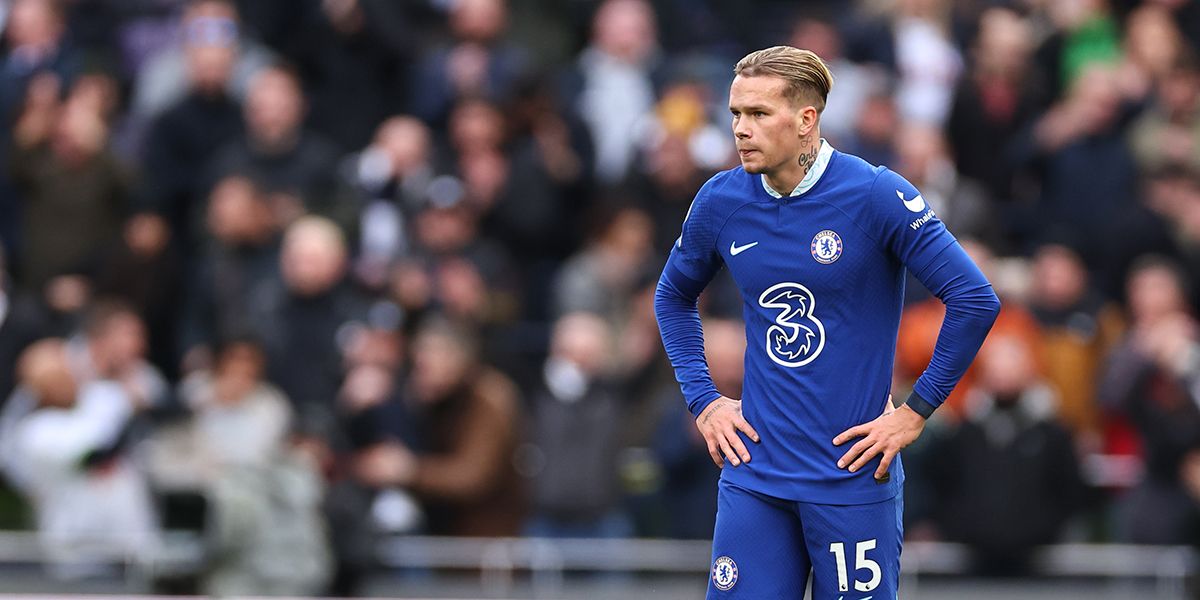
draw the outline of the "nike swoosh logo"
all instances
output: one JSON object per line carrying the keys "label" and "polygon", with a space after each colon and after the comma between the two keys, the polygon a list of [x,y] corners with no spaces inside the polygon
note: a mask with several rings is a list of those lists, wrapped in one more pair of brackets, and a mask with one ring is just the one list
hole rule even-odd
{"label": "nike swoosh logo", "polygon": [[741,246],[737,246],[735,242],[731,242],[730,251],[731,256],[735,256],[757,245],[760,242],[754,242]]}
{"label": "nike swoosh logo", "polygon": [[896,193],[903,203],[906,208],[912,212],[918,213],[924,211],[926,208],[926,204],[921,195],[918,195],[914,198],[910,200],[905,199],[904,194],[897,189]]}

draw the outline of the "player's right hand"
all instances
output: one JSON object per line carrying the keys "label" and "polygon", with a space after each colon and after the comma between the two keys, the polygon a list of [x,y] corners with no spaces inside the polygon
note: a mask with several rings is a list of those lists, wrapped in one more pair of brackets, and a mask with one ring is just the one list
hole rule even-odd
{"label": "player's right hand", "polygon": [[735,468],[744,462],[750,462],[751,457],[737,431],[741,431],[757,444],[761,439],[751,425],[742,417],[741,401],[722,396],[709,404],[696,420],[696,426],[704,438],[712,460],[719,468],[723,468],[726,458]]}

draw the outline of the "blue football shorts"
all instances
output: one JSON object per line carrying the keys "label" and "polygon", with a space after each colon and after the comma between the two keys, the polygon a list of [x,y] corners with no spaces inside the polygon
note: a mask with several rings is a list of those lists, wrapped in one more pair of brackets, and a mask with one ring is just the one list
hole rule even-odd
{"label": "blue football shorts", "polygon": [[897,599],[903,529],[902,520],[903,504],[902,495],[877,503],[853,505],[816,504],[778,499],[731,484],[722,479],[719,484],[717,512],[707,599],[802,600],[811,571],[813,582],[813,600],[893,600]]}

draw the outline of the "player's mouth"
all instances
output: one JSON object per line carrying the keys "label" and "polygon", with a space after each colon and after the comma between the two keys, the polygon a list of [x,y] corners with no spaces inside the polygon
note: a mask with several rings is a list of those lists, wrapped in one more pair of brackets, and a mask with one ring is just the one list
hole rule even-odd
{"label": "player's mouth", "polygon": [[750,149],[745,148],[737,150],[741,157],[745,157],[758,150],[754,149]]}

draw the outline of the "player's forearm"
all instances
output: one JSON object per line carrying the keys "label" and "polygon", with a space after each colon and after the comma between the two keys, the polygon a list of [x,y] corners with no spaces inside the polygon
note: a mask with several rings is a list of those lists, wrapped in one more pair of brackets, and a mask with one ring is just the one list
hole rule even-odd
{"label": "player's forearm", "polygon": [[990,284],[961,248],[955,244],[942,253],[937,265],[922,276],[922,282],[946,304],[946,313],[929,366],[914,385],[914,394],[918,398],[910,398],[907,404],[926,418],[945,401],[972,362],[1000,311],[1000,303]]}
{"label": "player's forearm", "polygon": [[704,283],[688,279],[668,264],[656,288],[654,307],[664,347],[673,367],[690,412],[697,417],[708,404],[720,396],[712,380],[704,355],[703,330],[697,307],[697,300]]}

